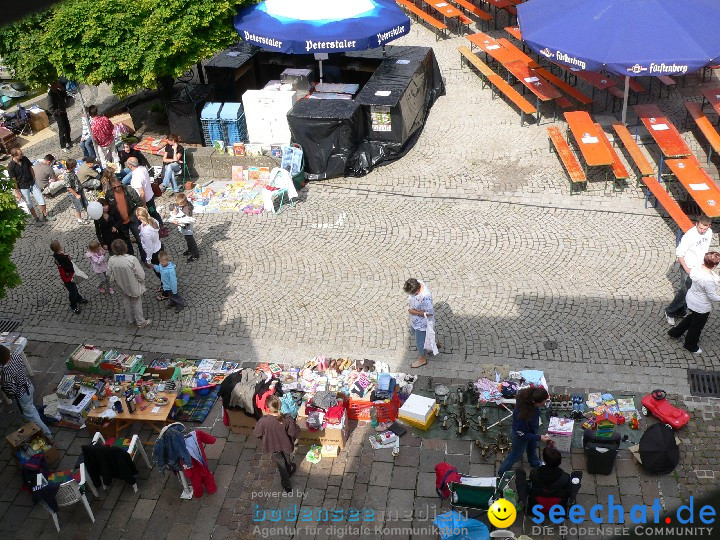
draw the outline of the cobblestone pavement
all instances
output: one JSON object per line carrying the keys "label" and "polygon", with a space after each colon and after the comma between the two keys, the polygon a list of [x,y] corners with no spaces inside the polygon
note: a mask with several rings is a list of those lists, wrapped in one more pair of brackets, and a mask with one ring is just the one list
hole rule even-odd
{"label": "cobblestone pavement", "polygon": [[[429,31],[415,24],[400,44],[433,46],[447,84],[447,94],[434,105],[424,131],[407,156],[362,178],[346,178],[309,184],[297,206],[277,216],[201,215],[196,226],[202,259],[188,264],[179,254],[185,249],[183,239],[174,231],[164,244],[178,265],[179,286],[189,305],[181,314],[169,313],[148,294],[144,308],[153,325],[141,331],[124,327],[119,299],[97,293],[95,278],[79,286],[90,302],[79,316],[71,313],[48,248],[49,241],[57,237],[80,265],[87,242],[94,237],[92,227],[76,225],[66,195],[58,195],[48,203],[59,221],[41,227],[30,224],[13,252],[24,283],[2,299],[3,317],[23,319],[23,334],[37,343],[34,362],[44,365],[81,341],[136,351],[255,360],[300,360],[317,354],[378,358],[406,371],[416,355],[408,331],[402,282],[411,275],[426,280],[434,293],[443,354],[418,372],[461,379],[475,376],[479,365],[496,363],[544,369],[551,384],[585,389],[601,386],[618,391],[662,387],[677,395],[688,396],[687,368],[719,369],[718,318],[712,315],[702,335],[703,356],[693,356],[667,337],[661,310],[673,295],[675,228],[658,209],[645,209],[641,191],[632,186],[617,194],[594,177],[587,192],[569,197],[567,179],[556,157],[548,153],[545,124],[520,127],[517,112],[482,88],[476,75],[460,67],[457,47],[467,40],[456,37],[436,43]],[[152,482],[137,496],[117,485],[95,506],[98,523],[109,524],[102,536],[133,538],[159,530],[175,536],[207,537],[212,524],[219,534],[248,519],[247,491],[272,473],[268,461],[254,468],[255,444],[224,432],[214,411],[207,424],[226,442],[214,446],[214,466],[224,480],[225,495],[187,504],[164,493],[175,491],[174,481]],[[424,446],[403,449],[407,464],[387,464],[351,443],[341,470],[322,461],[317,473],[300,469],[308,490],[317,490],[316,503],[353,500],[382,501],[403,508],[432,495],[427,466],[408,456],[426,454]],[[690,461],[682,466],[676,481],[642,479],[637,481],[677,486],[661,493],[671,502],[692,492],[719,472],[713,446],[718,428],[716,410],[693,422],[688,431]],[[0,523],[6,531],[25,518],[37,531],[50,531],[41,510],[14,501],[15,490],[4,489],[0,508],[6,508]],[[699,96],[697,85],[671,92],[659,105],[679,127],[684,117],[682,100]],[[410,485],[395,484],[393,467],[417,469],[414,500]],[[593,488],[587,497],[625,489],[614,477]],[[67,527],[100,535],[100,525],[90,528],[80,511]],[[33,159],[56,147],[54,138],[27,152]],[[703,162],[703,153],[693,133],[682,134]],[[77,455],[82,435],[67,443],[68,455]],[[7,466],[0,479],[12,486],[17,474]],[[606,126],[615,118],[601,112],[594,117]],[[15,417],[1,416],[2,427],[9,428]],[[469,449],[456,452],[473,463]]]}
{"label": "cobblestone pavement", "polygon": [[[309,448],[298,447],[292,497],[281,497],[282,489],[273,463],[261,451],[254,438],[232,433],[223,424],[219,401],[201,426],[218,439],[205,450],[218,486],[218,493],[189,501],[180,500],[181,485],[169,475],[162,476],[139,461],[138,494],[119,480],[96,498],[88,494],[96,522],[92,524],[81,504],[60,510],[61,535],[56,534],[51,518],[41,506],[33,506],[28,493],[19,491],[21,480],[6,444],[0,452],[0,536],[4,538],[35,539],[55,538],[82,539],[148,539],[267,538],[289,540],[338,538],[411,539],[437,539],[430,525],[435,516],[450,508],[436,496],[434,465],[446,460],[463,473],[478,476],[495,476],[501,456],[482,457],[472,441],[427,439],[408,433],[402,437],[400,455],[393,459],[389,450],[372,451],[367,437],[373,432],[368,425],[352,422],[348,443],[337,459],[324,459],[314,466],[301,459]],[[678,434],[682,439],[680,465],[673,474],[659,477],[646,474],[631,461],[628,451],[622,449],[611,476],[588,475],[581,450],[573,448],[572,456],[565,458],[564,468],[585,471],[577,503],[588,507],[611,496],[628,510],[635,504],[651,505],[657,497],[665,511],[675,509],[692,495],[697,499],[716,485],[716,475],[720,475],[716,444],[720,406],[716,400],[672,396],[668,398],[689,408],[694,420]],[[52,392],[65,371],[64,360],[75,346],[60,343],[30,342],[25,350],[35,371],[36,395]],[[292,513],[295,509],[324,509],[362,509],[368,521],[319,524],[289,521],[271,522],[272,509]],[[74,466],[82,446],[91,440],[85,430],[53,429],[61,460],[51,470],[65,470]],[[0,435],[4,436],[16,430],[23,422],[14,404],[0,406]],[[138,433],[141,440],[154,440],[155,434],[148,428],[133,427],[129,433]],[[462,380],[434,377],[434,384],[463,384]],[[568,538],[595,539],[601,535],[579,534]],[[520,518],[511,529],[519,534],[522,526]],[[556,536],[531,534],[534,540]],[[417,384],[424,388],[428,382],[421,378]],[[556,388],[563,394],[572,389]],[[531,532],[529,520],[525,531]]]}

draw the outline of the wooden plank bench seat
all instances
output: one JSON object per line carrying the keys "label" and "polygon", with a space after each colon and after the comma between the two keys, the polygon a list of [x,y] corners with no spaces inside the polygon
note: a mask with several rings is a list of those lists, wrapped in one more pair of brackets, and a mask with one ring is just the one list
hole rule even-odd
{"label": "wooden plank bench seat", "polygon": [[593,104],[593,99],[590,97],[584,94],[575,87],[555,75],[545,68],[536,68],[536,72],[541,76],[581,104],[586,106]]}
{"label": "wooden plank bench seat", "polygon": [[644,176],[653,176],[655,172],[651,164],[641,150],[639,146],[625,125],[621,123],[613,123],[613,128],[632,160],[638,168],[639,172],[638,179],[638,183]]}
{"label": "wooden plank bench seat", "polygon": [[457,48],[461,55],[461,66],[463,58],[478,70],[488,83],[493,89],[493,99],[496,90],[504,95],[520,109],[521,113],[521,127],[524,123],[524,114],[532,115],[538,113],[536,107],[526,99],[518,92],[504,79],[494,71],[478,57],[468,47],[461,46]]}
{"label": "wooden plank bench seat", "polygon": [[[707,161],[709,164],[713,150],[720,155],[720,135],[707,117],[702,111],[702,107],[699,103],[691,102],[686,102],[684,103],[688,116],[692,117],[696,125],[703,134],[708,142]],[[687,124],[687,116],[685,123]]]}
{"label": "wooden plank bench seat", "polygon": [[[668,76],[657,76],[653,78],[661,83],[658,87],[658,98],[662,98],[663,88],[667,89],[667,95],[669,96],[671,90],[676,87],[677,83],[672,77]],[[651,79],[650,86],[652,88],[653,79]]]}
{"label": "wooden plank bench seat", "polygon": [[555,126],[551,126],[547,128],[549,137],[550,151],[555,150],[568,174],[570,182],[570,192],[571,194],[577,189],[587,185],[587,178],[581,165],[568,144],[559,127]]}
{"label": "wooden plank bench seat", "polygon": [[420,18],[426,22],[436,30],[436,42],[440,36],[447,37],[448,26],[436,19],[416,6],[414,3],[408,0],[396,0],[396,2],[407,9],[411,13],[415,15],[416,22]]}
{"label": "wooden plank bench seat", "polygon": [[683,232],[686,232],[693,227],[693,223],[678,204],[658,181],[654,176],[643,176],[642,180],[646,186],[647,190],[646,195],[646,208],[650,193],[655,197],[655,205],[659,202],[669,215]]}
{"label": "wooden plank bench seat", "polygon": [[624,181],[628,179],[630,176],[627,170],[605,134],[600,124],[595,123],[595,125],[602,142],[610,153],[613,159],[611,167],[615,180],[613,184],[614,188],[624,189]]}
{"label": "wooden plank bench seat", "polygon": [[494,17],[479,7],[467,0],[450,0],[459,6],[466,11],[480,19],[483,23],[487,23]]}

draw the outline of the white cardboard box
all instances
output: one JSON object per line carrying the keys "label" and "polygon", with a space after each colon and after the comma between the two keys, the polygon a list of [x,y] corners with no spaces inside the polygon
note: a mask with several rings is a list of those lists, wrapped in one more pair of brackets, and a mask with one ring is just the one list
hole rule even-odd
{"label": "white cardboard box", "polygon": [[548,426],[548,434],[554,442],[556,448],[561,452],[566,453],[570,453],[571,449],[571,445],[574,426],[574,420],[566,418],[551,417]]}
{"label": "white cardboard box", "polygon": [[400,409],[398,414],[401,416],[418,421],[422,423],[426,423],[437,401],[433,398],[430,398],[414,394],[411,394]]}

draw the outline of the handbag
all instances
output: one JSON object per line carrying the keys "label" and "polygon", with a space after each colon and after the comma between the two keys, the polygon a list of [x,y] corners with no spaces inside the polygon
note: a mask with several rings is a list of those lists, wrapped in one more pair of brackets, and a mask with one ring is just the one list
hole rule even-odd
{"label": "handbag", "polygon": [[169,231],[165,226],[161,226],[158,232],[159,238],[165,238],[169,236]]}
{"label": "handbag", "polygon": [[158,183],[152,181],[151,186],[153,194],[154,197],[158,197],[162,196],[162,191]]}
{"label": "handbag", "polygon": [[89,279],[88,275],[79,268],[78,267],[75,263],[76,262],[72,262],[74,271],[74,276],[85,280]]}
{"label": "handbag", "polygon": [[438,351],[435,333],[434,324],[434,317],[429,317],[425,313],[425,318],[427,322],[426,332],[424,345],[424,349],[432,352],[433,356],[437,355],[439,351]]}

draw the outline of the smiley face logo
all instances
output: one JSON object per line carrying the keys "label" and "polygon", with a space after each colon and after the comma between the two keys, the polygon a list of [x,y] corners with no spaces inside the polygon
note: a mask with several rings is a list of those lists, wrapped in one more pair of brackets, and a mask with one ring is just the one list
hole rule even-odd
{"label": "smiley face logo", "polygon": [[508,528],[515,522],[517,514],[515,506],[507,500],[502,498],[494,502],[490,507],[488,511],[488,519],[492,525],[498,528]]}

